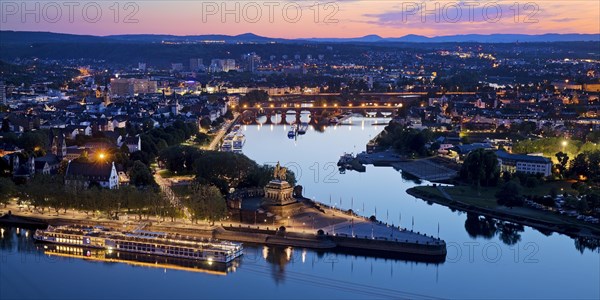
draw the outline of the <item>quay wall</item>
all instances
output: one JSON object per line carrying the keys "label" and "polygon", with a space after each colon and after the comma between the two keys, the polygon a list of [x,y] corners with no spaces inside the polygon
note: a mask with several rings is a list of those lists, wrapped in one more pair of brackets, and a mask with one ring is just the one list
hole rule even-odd
{"label": "quay wall", "polygon": [[393,253],[398,253],[418,255],[424,255],[436,257],[445,257],[447,252],[445,242],[441,240],[438,240],[433,243],[410,243],[399,241],[395,241],[372,239],[357,238],[338,236],[332,236],[331,238],[336,244],[339,247],[347,249],[368,250]]}
{"label": "quay wall", "polygon": [[[233,241],[237,242],[277,246],[307,248],[319,250],[339,250],[353,254],[362,254],[370,256],[386,256],[399,258],[410,255],[417,259],[425,259],[437,261],[445,261],[446,251],[446,243],[440,240],[427,244],[410,243],[398,241],[380,240],[365,238],[313,234],[260,229],[249,227],[226,227],[220,226],[208,228],[188,227],[175,227],[158,224],[157,225],[149,224],[146,230],[166,232],[182,235]],[[12,216],[11,225],[18,226],[21,221],[24,225],[34,220],[39,224],[62,225],[74,224],[92,226],[98,225],[107,227],[118,228],[124,224],[116,221],[103,221],[77,220],[57,218],[40,218]]]}
{"label": "quay wall", "polygon": [[237,227],[231,228],[220,228],[215,230],[215,238],[222,239],[261,244],[283,246],[302,247],[316,249],[342,249],[346,251],[356,251],[365,253],[370,251],[378,253],[415,255],[444,259],[446,255],[446,245],[444,241],[440,240],[420,244],[411,242],[405,242],[397,240],[387,240],[327,235],[320,236],[312,234],[288,233],[280,233],[273,231],[270,233],[257,233],[266,231],[249,228]]}

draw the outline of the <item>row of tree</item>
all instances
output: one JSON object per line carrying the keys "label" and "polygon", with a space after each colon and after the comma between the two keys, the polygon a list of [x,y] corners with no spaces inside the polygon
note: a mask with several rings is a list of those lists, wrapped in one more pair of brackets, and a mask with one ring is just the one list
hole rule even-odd
{"label": "row of tree", "polygon": [[[220,190],[222,194],[228,194],[231,189],[250,187],[258,187],[266,185],[271,178],[274,170],[273,166],[260,165],[242,154],[231,153],[229,152],[207,151],[200,150],[196,147],[184,146],[173,146],[162,151],[159,156],[159,162],[162,164],[170,171],[177,174],[191,174],[195,175],[198,182],[207,185],[214,185]],[[291,184],[295,184],[296,180],[293,172],[288,170],[287,179]]]}
{"label": "row of tree", "polygon": [[38,175],[25,184],[17,186],[9,179],[0,177],[0,203],[6,205],[13,198],[18,197],[20,203],[29,205],[36,209],[53,211],[57,214],[66,214],[68,209],[73,209],[82,211],[89,215],[105,214],[108,218],[117,218],[120,212],[136,215],[141,219],[145,216],[160,216],[164,218],[174,218],[181,214],[161,195],[157,188],[138,189],[130,186],[125,186],[115,190],[103,189],[97,187],[83,188],[65,187],[62,176]]}
{"label": "row of tree", "polygon": [[600,144],[589,141],[585,143],[579,140],[572,139],[570,140],[566,140],[560,137],[549,137],[540,139],[519,141],[513,145],[513,152],[518,153],[542,153],[546,156],[550,157],[555,155],[556,153],[561,152],[574,156],[579,153],[600,150]]}

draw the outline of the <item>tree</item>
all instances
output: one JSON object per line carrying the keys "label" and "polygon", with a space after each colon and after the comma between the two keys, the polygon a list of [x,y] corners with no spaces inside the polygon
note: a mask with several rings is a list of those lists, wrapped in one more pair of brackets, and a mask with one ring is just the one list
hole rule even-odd
{"label": "tree", "polygon": [[600,179],[600,150],[599,150],[587,153],[588,157],[589,167],[589,175],[588,177],[592,180],[599,181]]}
{"label": "tree", "polygon": [[565,153],[561,152],[559,152],[555,155],[559,163],[558,162],[557,169],[558,169],[561,176],[564,177],[567,169],[567,164],[569,160],[569,156]]}
{"label": "tree", "polygon": [[495,153],[491,151],[487,151],[483,149],[478,149],[473,151],[468,155],[463,164],[460,173],[460,178],[465,181],[469,182],[478,188],[481,186],[492,186],[497,184],[500,174],[497,157]]}
{"label": "tree", "polygon": [[578,155],[571,161],[570,166],[569,173],[577,177],[582,176],[588,177],[589,175],[589,163],[588,165],[587,155],[583,153],[582,153]]}
{"label": "tree", "polygon": [[217,187],[210,185],[195,184],[192,188],[193,192],[187,201],[187,206],[191,211],[194,222],[200,219],[206,219],[214,225],[214,222],[221,219],[226,216],[227,210],[225,199]]}
{"label": "tree", "polygon": [[524,206],[524,200],[521,194],[521,189],[518,183],[514,181],[510,181],[502,186],[500,190],[496,194],[497,202],[498,204],[510,207],[517,206]]}
{"label": "tree", "polygon": [[253,90],[249,92],[244,96],[243,96],[240,102],[244,105],[250,106],[254,106],[255,104],[260,103],[266,102],[269,100],[269,96],[267,92],[262,90]]}
{"label": "tree", "polygon": [[200,122],[200,126],[204,129],[206,129],[204,130],[210,129],[212,123],[211,123],[210,119],[205,117],[206,118],[202,118]]}
{"label": "tree", "polygon": [[11,176],[12,168],[10,164],[6,159],[0,158],[0,177],[7,177]]}
{"label": "tree", "polygon": [[19,139],[17,143],[18,146],[28,151],[34,151],[38,149],[44,149],[47,147],[48,139],[46,132],[41,130],[39,131],[33,131],[25,132]]}
{"label": "tree", "polygon": [[0,176],[0,204],[4,205],[5,208],[8,203],[9,203],[11,198],[17,195],[17,188],[13,181],[11,179],[7,178],[1,178]]}
{"label": "tree", "polygon": [[140,161],[134,161],[133,165],[129,171],[130,181],[132,184],[138,187],[143,186],[155,186],[156,183],[152,174],[149,169],[145,164]]}
{"label": "tree", "polygon": [[195,142],[201,145],[208,143],[208,142],[210,139],[210,138],[207,134],[203,133],[197,133],[195,138],[194,141]]}
{"label": "tree", "polygon": [[120,151],[123,153],[127,154],[131,153],[129,151],[129,148],[126,143],[123,143],[121,147],[120,146]]}
{"label": "tree", "polygon": [[57,177],[48,175],[37,175],[25,185],[21,186],[22,193],[28,195],[34,208],[40,207],[43,209],[47,207],[53,207],[57,211],[67,205],[63,200],[66,197],[63,197],[63,183],[61,179]]}
{"label": "tree", "polygon": [[138,151],[136,151],[130,154],[130,161],[140,161],[146,165],[150,165],[150,163],[152,160],[151,154],[146,153],[148,152]]}
{"label": "tree", "polygon": [[576,208],[579,213],[585,213],[589,210],[589,206],[587,201],[585,200],[587,199],[582,199],[577,202]]}

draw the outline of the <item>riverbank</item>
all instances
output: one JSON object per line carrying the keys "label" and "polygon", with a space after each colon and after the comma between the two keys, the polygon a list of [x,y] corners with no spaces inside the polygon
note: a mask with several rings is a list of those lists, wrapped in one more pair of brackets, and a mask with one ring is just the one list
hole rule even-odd
{"label": "riverbank", "polygon": [[446,182],[452,180],[457,176],[459,169],[458,165],[442,158],[436,157],[421,159],[393,163],[392,165],[396,170],[400,170],[416,177],[422,180],[426,180],[432,182]]}
{"label": "riverbank", "polygon": [[431,157],[416,159],[410,159],[403,156],[390,149],[388,150],[371,153],[362,152],[358,154],[354,160],[360,165],[372,165],[382,167],[392,167],[397,170],[401,171],[422,180],[426,180],[432,182],[439,182],[441,183],[448,182],[456,177],[460,168],[455,162],[439,157]]}
{"label": "riverbank", "polygon": [[[343,252],[356,255],[392,258],[437,263],[445,262],[446,253],[446,245],[444,241],[438,238],[429,237],[418,233],[388,226],[379,222],[362,221],[360,217],[347,215],[351,220],[342,219],[341,211],[336,211],[338,215],[330,219],[326,213],[320,218],[310,217],[316,223],[327,223],[335,218],[343,220],[334,222],[331,228],[334,232],[309,230],[305,227],[299,228],[291,226],[286,229],[283,225],[260,226],[235,223],[212,225],[203,223],[197,224],[176,221],[168,222],[153,220],[115,220],[84,218],[79,214],[69,215],[31,214],[31,216],[21,216],[13,214],[0,218],[0,224],[8,226],[44,228],[46,224],[56,226],[73,224],[91,226],[99,225],[129,231],[140,229],[159,232],[166,232],[205,238],[211,238],[246,243],[273,246],[305,248],[321,251]],[[298,218],[295,222],[301,224],[305,221]],[[329,207],[324,210],[329,212]]]}
{"label": "riverbank", "polygon": [[538,229],[561,233],[573,237],[596,238],[600,238],[600,226],[596,226],[584,223],[577,220],[571,220],[567,217],[523,207],[518,207],[510,208],[497,205],[488,201],[484,201],[481,197],[477,197],[480,201],[463,201],[455,199],[444,190],[444,187],[438,186],[421,186],[408,189],[407,193],[412,196],[430,202],[436,203],[457,210],[468,212],[532,227]]}

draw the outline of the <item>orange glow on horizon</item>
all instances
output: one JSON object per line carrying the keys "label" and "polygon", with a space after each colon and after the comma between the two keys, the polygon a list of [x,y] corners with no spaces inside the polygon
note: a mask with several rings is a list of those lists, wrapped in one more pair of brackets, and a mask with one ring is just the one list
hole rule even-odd
{"label": "orange glow on horizon", "polygon": [[[55,23],[43,22],[21,22],[19,13],[8,17],[3,24],[3,30],[31,31],[45,31],[78,34],[103,35],[120,34],[162,34],[185,35],[219,34],[234,35],[252,33],[262,36],[277,38],[350,37],[357,37],[374,34],[384,37],[399,37],[410,34],[422,35],[427,37],[461,34],[521,33],[526,34],[561,33],[579,33],[598,34],[600,26],[600,2],[585,0],[535,2],[538,7],[534,20],[525,20],[532,12],[521,7],[526,4],[521,2],[520,12],[518,16],[510,8],[514,1],[502,0],[491,2],[502,10],[501,16],[497,22],[486,21],[482,16],[482,4],[475,8],[474,18],[450,22],[456,11],[447,12],[447,17],[439,9],[437,13],[442,17],[440,22],[434,21],[435,15],[430,15],[423,23],[419,12],[411,17],[406,12],[407,8],[394,1],[342,1],[332,2],[338,10],[334,13],[323,5],[319,6],[318,22],[315,21],[315,11],[301,5],[301,17],[297,20],[291,20],[295,15],[294,9],[290,9],[287,19],[283,17],[282,4],[274,7],[273,20],[269,20],[268,7],[264,4],[270,1],[256,1],[262,12],[259,18],[255,19],[256,12],[252,9],[252,15],[245,15],[241,7],[236,14],[221,15],[221,8],[213,15],[202,16],[203,7],[209,1],[181,1],[175,0],[168,3],[156,1],[137,2],[138,12],[133,16],[137,23],[114,22],[113,14],[109,7],[111,3],[101,3],[103,17],[97,22],[85,22],[81,17],[81,10],[76,10],[74,23],[69,23],[67,7],[63,7],[62,17]],[[463,1],[435,0],[442,7],[447,4],[459,4]],[[462,17],[469,18],[468,8],[461,7]],[[234,2],[227,2],[227,9],[235,9]],[[434,10],[433,3],[428,3],[427,10]],[[129,12],[121,10],[121,18]],[[407,15],[405,23],[401,17]]]}

